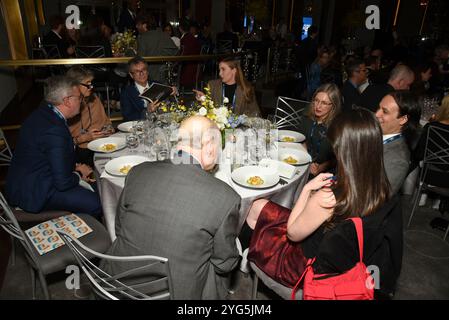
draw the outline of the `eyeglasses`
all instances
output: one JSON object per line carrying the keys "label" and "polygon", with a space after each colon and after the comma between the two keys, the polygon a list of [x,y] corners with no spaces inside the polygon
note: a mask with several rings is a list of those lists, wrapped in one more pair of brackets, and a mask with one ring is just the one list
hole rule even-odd
{"label": "eyeglasses", "polygon": [[89,90],[93,89],[94,87],[94,85],[92,84],[87,84],[81,83],[79,84],[85,87]]}
{"label": "eyeglasses", "polygon": [[316,99],[314,99],[313,102],[315,105],[319,105],[321,104],[325,106],[330,106],[334,103],[330,102],[324,101]]}
{"label": "eyeglasses", "polygon": [[136,75],[140,75],[140,76],[145,74],[149,71],[146,69],[142,69],[144,70],[135,70],[130,72],[131,74]]}

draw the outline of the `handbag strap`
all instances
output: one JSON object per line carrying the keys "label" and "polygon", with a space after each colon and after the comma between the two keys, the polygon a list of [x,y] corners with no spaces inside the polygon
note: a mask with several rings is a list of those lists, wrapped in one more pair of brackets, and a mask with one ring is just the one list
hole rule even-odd
{"label": "handbag strap", "polygon": [[363,260],[364,241],[363,224],[361,218],[357,217],[353,218],[350,218],[350,220],[354,223],[356,230],[358,242],[359,254],[360,258],[360,262],[364,261]]}
{"label": "handbag strap", "polygon": [[316,259],[316,257],[313,258],[308,260],[308,262],[300,278],[297,282],[293,289],[292,288],[291,300],[295,300],[296,291],[297,291],[301,283],[309,269],[313,267],[312,266]]}

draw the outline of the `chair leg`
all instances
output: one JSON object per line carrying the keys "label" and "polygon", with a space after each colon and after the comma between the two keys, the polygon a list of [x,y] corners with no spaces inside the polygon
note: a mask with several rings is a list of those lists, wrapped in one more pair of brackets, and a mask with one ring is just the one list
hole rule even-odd
{"label": "chair leg", "polygon": [[256,273],[254,271],[253,276],[253,280],[252,289],[251,300],[255,300],[257,299],[258,283],[258,277]]}
{"label": "chair leg", "polygon": [[443,241],[445,241],[447,236],[448,236],[449,230],[449,224],[447,228],[446,227],[445,235],[443,237]]}
{"label": "chair leg", "polygon": [[32,293],[32,299],[35,300],[36,300],[36,277],[35,270],[30,266],[31,279]]}
{"label": "chair leg", "polygon": [[16,253],[15,238],[11,236],[11,257],[10,264],[11,266],[15,266],[16,262]]}
{"label": "chair leg", "polygon": [[41,284],[42,291],[44,295],[45,300],[49,300],[51,299],[50,296],[48,289],[47,283],[45,277],[41,271],[38,271],[39,275],[40,284]]}
{"label": "chair leg", "polygon": [[410,227],[413,216],[421,194],[422,188],[422,184],[420,183],[419,187],[416,194],[413,202],[413,206],[408,223],[407,228],[409,228]]}

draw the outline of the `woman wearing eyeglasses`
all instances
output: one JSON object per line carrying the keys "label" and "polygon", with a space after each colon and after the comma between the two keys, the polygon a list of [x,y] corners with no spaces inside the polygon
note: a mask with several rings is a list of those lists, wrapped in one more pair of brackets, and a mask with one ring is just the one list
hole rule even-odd
{"label": "woman wearing eyeglasses", "polygon": [[79,115],[73,118],[68,122],[70,131],[77,149],[78,161],[83,163],[92,164],[92,159],[93,153],[87,149],[87,144],[91,141],[108,136],[114,132],[111,122],[105,112],[104,107],[99,97],[94,94],[92,82],[94,78],[93,72],[80,66],[75,66],[67,71],[67,76],[78,82],[80,91],[83,98]]}
{"label": "woman wearing eyeglasses", "polygon": [[334,166],[335,158],[330,144],[327,138],[327,130],[331,122],[341,110],[341,94],[338,88],[335,84],[324,84],[317,89],[313,95],[311,104],[307,115],[303,120],[300,130],[306,137],[306,141],[307,149],[312,158],[312,163],[310,167],[310,173],[314,176],[326,171]]}

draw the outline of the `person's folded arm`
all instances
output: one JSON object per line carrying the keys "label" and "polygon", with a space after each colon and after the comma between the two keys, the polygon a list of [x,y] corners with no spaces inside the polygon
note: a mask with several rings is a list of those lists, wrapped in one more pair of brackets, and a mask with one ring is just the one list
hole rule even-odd
{"label": "person's folded arm", "polygon": [[55,188],[59,191],[65,191],[75,187],[79,184],[79,176],[74,173],[73,150],[70,150],[73,146],[69,139],[66,138],[64,133],[60,127],[55,127],[45,133],[41,142],[42,147],[50,164],[50,168],[54,185]]}

